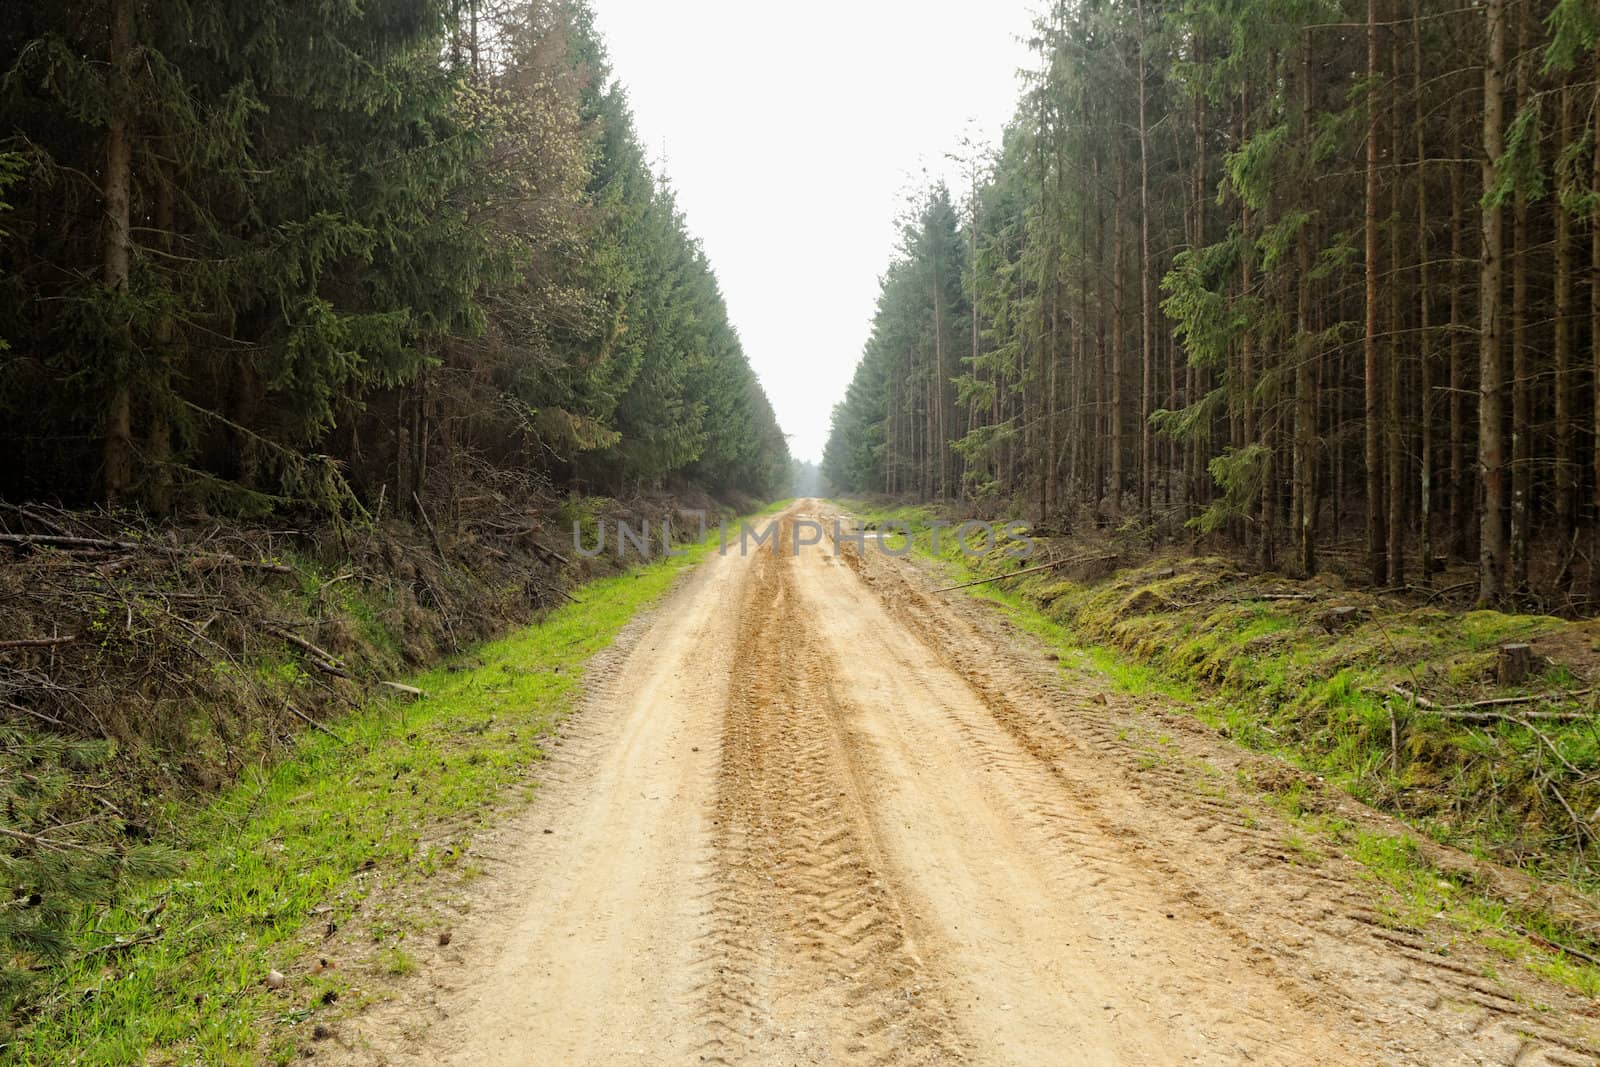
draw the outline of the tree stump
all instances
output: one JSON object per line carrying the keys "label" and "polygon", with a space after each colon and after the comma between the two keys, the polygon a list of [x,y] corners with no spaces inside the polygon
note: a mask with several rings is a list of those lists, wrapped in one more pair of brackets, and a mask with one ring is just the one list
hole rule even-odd
{"label": "tree stump", "polygon": [[1517,643],[1499,646],[1496,664],[1496,675],[1498,683],[1502,686],[1510,686],[1520,684],[1533,672],[1534,660],[1531,645],[1524,643]]}

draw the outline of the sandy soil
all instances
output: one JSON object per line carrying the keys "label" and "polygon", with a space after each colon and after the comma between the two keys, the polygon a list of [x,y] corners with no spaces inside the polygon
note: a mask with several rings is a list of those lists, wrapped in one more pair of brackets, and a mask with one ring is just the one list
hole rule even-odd
{"label": "sandy soil", "polygon": [[[1594,1064],[1589,1002],[1521,979],[1492,979],[1489,959],[1448,932],[1398,928],[1375,908],[1376,889],[1349,860],[1285,848],[1291,831],[1237,787],[1237,773],[1262,762],[1161,710],[1104,692],[1099,678],[1060,667],[978,602],[930,594],[929,577],[909,562],[846,548],[712,558],[593,671],[598,679],[534,804],[499,835],[500,862],[473,887],[449,948],[319,1049],[319,1057],[361,1063],[535,1064],[1221,1064]],[[819,505],[802,502],[784,516],[816,515]]]}

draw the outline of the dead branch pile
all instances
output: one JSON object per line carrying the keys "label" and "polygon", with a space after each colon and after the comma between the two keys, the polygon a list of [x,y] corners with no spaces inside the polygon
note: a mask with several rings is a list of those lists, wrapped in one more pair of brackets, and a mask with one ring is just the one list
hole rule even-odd
{"label": "dead branch pile", "polygon": [[[157,526],[136,515],[0,504],[0,723],[73,739],[113,741],[120,770],[109,800],[170,790],[220,787],[310,726],[319,729],[371,693],[414,695],[396,679],[564,602],[569,582],[619,566],[615,558],[577,559],[558,499],[523,485],[489,485],[427,502],[427,521],[379,513],[364,527],[293,528],[197,523]],[[665,497],[608,504],[631,517],[666,514],[679,504]]]}

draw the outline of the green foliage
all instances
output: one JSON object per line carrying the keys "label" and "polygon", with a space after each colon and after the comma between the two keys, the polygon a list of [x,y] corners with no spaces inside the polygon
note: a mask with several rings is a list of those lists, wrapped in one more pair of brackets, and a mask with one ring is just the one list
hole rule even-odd
{"label": "green foliage", "polygon": [[[0,1040],[9,1030],[17,1004],[36,987],[47,966],[59,963],[79,947],[79,918],[121,895],[127,887],[172,870],[172,855],[162,847],[137,842],[127,833],[120,813],[97,808],[80,782],[107,760],[109,746],[26,734],[12,728],[0,731],[0,861],[7,898],[0,905]],[[54,821],[64,811],[77,811],[78,817],[65,824]]]}
{"label": "green foliage", "polygon": [[1544,69],[1548,72],[1554,70],[1572,71],[1581,58],[1592,54],[1600,37],[1600,3],[1595,0],[1558,0],[1546,19],[1546,28],[1551,38],[1544,55]]}
{"label": "green foliage", "polygon": [[1212,477],[1223,490],[1223,495],[1215,500],[1190,523],[1203,532],[1210,532],[1233,520],[1247,515],[1251,503],[1258,499],[1267,475],[1272,456],[1271,450],[1258,442],[1239,448],[1229,448],[1211,460],[1209,467]]}
{"label": "green foliage", "polygon": [[1536,98],[1518,111],[1505,134],[1505,148],[1496,168],[1496,183],[1485,192],[1483,203],[1487,206],[1500,207],[1514,196],[1520,196],[1528,200],[1539,200],[1546,193],[1546,176],[1539,158],[1540,143],[1543,136],[1539,103]]}

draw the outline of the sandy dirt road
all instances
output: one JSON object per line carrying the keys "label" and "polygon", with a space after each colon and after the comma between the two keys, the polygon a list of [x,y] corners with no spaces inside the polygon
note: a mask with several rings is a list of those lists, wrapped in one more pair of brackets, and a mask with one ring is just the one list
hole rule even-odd
{"label": "sandy dirt road", "polygon": [[[714,556],[593,670],[597,681],[534,804],[498,837],[499,861],[474,889],[453,941],[411,986],[354,1021],[333,1057],[364,1063],[535,1064],[1320,1064],[1594,1064],[1584,1003],[1556,989],[1497,980],[1474,946],[1386,919],[1359,867],[1343,858],[1286,851],[1288,832],[1235,784],[1254,759],[1172,717],[1105,693],[1101,680],[1059,667],[979,603],[929,595],[929,579],[913,563],[826,544],[799,553]],[[784,513],[786,527],[821,508],[805,501]]]}

